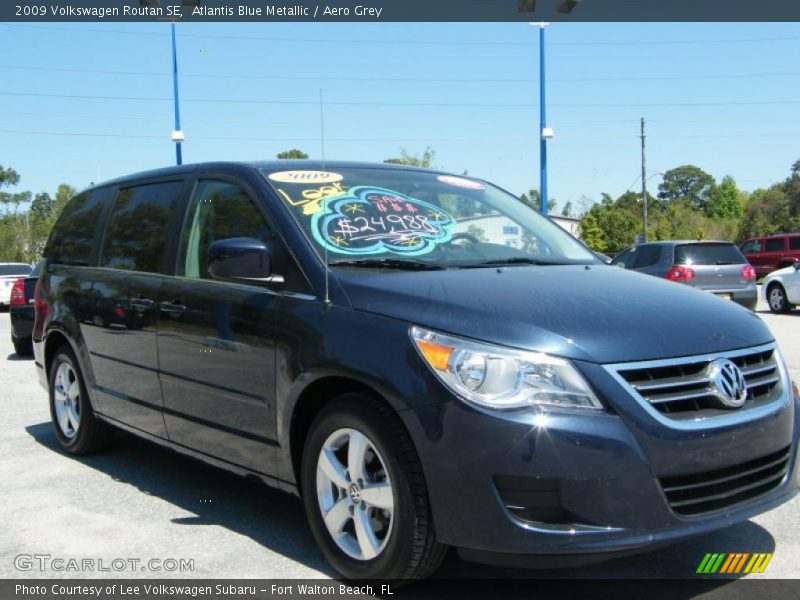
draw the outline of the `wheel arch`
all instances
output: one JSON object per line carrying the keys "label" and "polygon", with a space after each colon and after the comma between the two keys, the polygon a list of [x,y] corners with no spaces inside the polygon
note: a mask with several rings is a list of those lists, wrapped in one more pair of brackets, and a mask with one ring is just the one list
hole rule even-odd
{"label": "wheel arch", "polygon": [[[379,388],[353,376],[341,374],[329,374],[316,378],[305,386],[294,401],[288,421],[287,431],[288,443],[288,475],[293,478],[299,495],[302,495],[300,471],[304,447],[311,425],[317,414],[329,403],[339,396],[346,393],[361,393],[370,395],[377,401],[383,404],[394,413],[397,414],[397,407],[389,400],[390,395],[382,392]],[[402,419],[397,415],[398,419],[402,424]]]}
{"label": "wheel arch", "polygon": [[49,383],[50,370],[53,360],[59,349],[65,346],[71,351],[77,362],[83,376],[87,389],[89,400],[93,408],[97,407],[94,395],[94,376],[87,359],[75,339],[62,329],[53,327],[46,334],[43,341],[43,366],[46,379]]}

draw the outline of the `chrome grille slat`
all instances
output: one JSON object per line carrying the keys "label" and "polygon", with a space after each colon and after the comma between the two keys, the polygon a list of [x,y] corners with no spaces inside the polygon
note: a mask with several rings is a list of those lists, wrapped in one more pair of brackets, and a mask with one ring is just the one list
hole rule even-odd
{"label": "chrome grille slat", "polygon": [[747,384],[749,389],[765,385],[771,384],[778,383],[780,380],[778,376],[767,377],[757,378],[753,380],[747,380]]}
{"label": "chrome grille slat", "polygon": [[746,378],[751,376],[757,374],[770,371],[770,372],[775,370],[775,365],[751,367],[746,367],[741,369],[743,373]]}
{"label": "chrome grille slat", "polygon": [[648,396],[648,401],[653,405],[689,400],[697,398],[702,398],[713,394],[707,389],[705,389],[700,391],[687,393],[665,394],[652,395]]}
{"label": "chrome grille slat", "polygon": [[640,392],[656,389],[662,389],[695,385],[710,384],[709,379],[705,377],[693,379],[673,378],[675,380],[673,381],[664,380],[657,383],[645,383],[633,382],[631,385]]}
{"label": "chrome grille slat", "polygon": [[[763,346],[709,355],[614,365],[605,367],[625,385],[637,400],[663,421],[690,423],[728,415],[745,413],[749,410],[766,406],[785,397],[787,387],[774,343]],[[713,378],[712,363],[718,359],[727,359],[735,363],[741,371],[747,388],[747,395],[741,407],[733,409],[722,404],[721,395]]]}

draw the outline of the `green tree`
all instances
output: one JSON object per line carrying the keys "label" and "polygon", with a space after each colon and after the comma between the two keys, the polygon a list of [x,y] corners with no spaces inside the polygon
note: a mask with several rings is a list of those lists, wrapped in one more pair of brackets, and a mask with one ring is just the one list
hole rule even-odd
{"label": "green tree", "polygon": [[284,151],[277,154],[276,159],[308,159],[309,155],[298,149],[293,149]]}
{"label": "green tree", "polygon": [[587,213],[581,220],[580,227],[580,237],[591,249],[600,252],[606,251],[607,245],[604,233],[598,222],[597,217],[591,213]]}
{"label": "green tree", "polygon": [[561,215],[565,217],[573,217],[572,212],[573,208],[572,203],[571,201],[567,201],[561,211]]}
{"label": "green tree", "polygon": [[485,235],[484,229],[478,226],[473,224],[468,227],[466,233],[471,235],[475,237],[478,241],[483,243],[488,242],[488,238]]}
{"label": "green tree", "polygon": [[692,208],[696,210],[705,210],[709,194],[715,182],[713,177],[698,167],[691,165],[684,165],[668,171],[664,174],[662,182],[659,186],[658,198],[668,202],[687,200],[691,203]]}
{"label": "green tree", "polygon": [[383,163],[421,167],[424,168],[432,168],[436,152],[428,146],[421,156],[418,154],[411,154],[404,148],[400,148],[400,157],[384,159]]}
{"label": "green tree", "polygon": [[[527,193],[523,193],[520,197],[520,200],[529,206],[540,212],[541,212],[541,195],[539,190],[531,188]],[[557,202],[554,198],[548,196],[548,214],[555,210]]]}
{"label": "green tree", "polygon": [[719,185],[713,185],[709,193],[706,208],[706,213],[709,217],[716,218],[720,218],[741,217],[743,210],[741,199],[741,194],[737,187],[734,179],[730,176],[725,176]]}

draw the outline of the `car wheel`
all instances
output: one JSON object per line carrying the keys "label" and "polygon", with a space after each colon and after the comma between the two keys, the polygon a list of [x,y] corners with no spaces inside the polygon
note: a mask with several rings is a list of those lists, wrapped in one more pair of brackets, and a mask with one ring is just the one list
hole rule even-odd
{"label": "car wheel", "polygon": [[24,338],[19,339],[12,336],[12,341],[15,351],[18,356],[23,356],[28,357],[33,355],[33,348],[32,341],[30,337]]}
{"label": "car wheel", "polygon": [[87,454],[98,451],[108,444],[113,433],[112,428],[95,416],[89,400],[83,376],[73,353],[68,348],[61,348],[53,359],[49,375],[49,398],[51,417],[57,439],[63,448],[69,452],[76,455]]}
{"label": "car wheel", "polygon": [[426,487],[420,463],[410,438],[396,415],[380,401],[366,394],[343,394],[325,406],[313,423],[306,441],[301,469],[301,479],[305,509],[315,538],[332,566],[346,578],[399,580],[424,578],[436,570],[446,553],[447,547],[436,542]]}
{"label": "car wheel", "polygon": [[779,283],[774,283],[769,286],[767,292],[767,298],[769,307],[772,312],[777,314],[789,312],[790,308],[791,308],[787,300],[784,288]]}

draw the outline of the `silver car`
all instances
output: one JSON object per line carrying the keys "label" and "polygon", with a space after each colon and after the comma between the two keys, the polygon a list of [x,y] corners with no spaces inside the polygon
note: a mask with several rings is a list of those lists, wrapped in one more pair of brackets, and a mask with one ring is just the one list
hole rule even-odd
{"label": "silver car", "polygon": [[733,243],[721,241],[705,241],[675,240],[647,243],[633,246],[620,253],[610,264],[689,285],[712,293],[722,298],[733,301],[754,311],[757,301],[756,272],[737,247]]}

